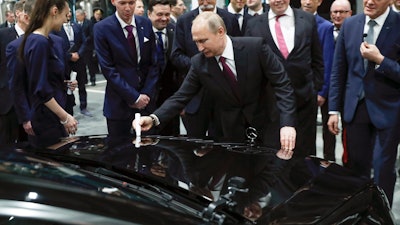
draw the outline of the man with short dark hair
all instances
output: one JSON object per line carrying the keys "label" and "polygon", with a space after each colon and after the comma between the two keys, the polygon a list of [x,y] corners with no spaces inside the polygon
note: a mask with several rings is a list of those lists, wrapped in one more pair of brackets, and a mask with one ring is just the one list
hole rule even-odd
{"label": "man with short dark hair", "polygon": [[[156,38],[156,46],[157,52],[156,57],[159,70],[158,93],[156,103],[158,107],[169,97],[175,93],[178,89],[180,84],[178,77],[176,68],[172,63],[170,57],[174,38],[175,24],[170,23],[171,7],[169,0],[150,0],[148,6],[148,10],[147,17],[151,20]],[[159,133],[162,135],[171,136],[178,136],[180,133],[180,119],[178,114],[166,124],[162,128]],[[176,1],[172,1],[173,4]]]}
{"label": "man with short dark hair", "polygon": [[5,18],[6,21],[2,24],[1,23],[0,28],[10,28],[14,26],[15,24],[15,18],[16,16],[14,12],[9,10],[8,9],[5,13],[6,17]]}

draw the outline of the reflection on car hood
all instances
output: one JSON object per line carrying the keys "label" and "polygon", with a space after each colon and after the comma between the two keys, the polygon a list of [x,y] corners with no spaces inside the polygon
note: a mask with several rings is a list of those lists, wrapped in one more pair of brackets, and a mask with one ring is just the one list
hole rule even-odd
{"label": "reflection on car hood", "polygon": [[[348,170],[334,163],[312,157],[283,160],[276,156],[276,151],[267,147],[236,143],[222,143],[210,140],[190,139],[183,137],[143,137],[139,140],[131,139],[111,139],[104,136],[86,136],[67,140],[48,149],[35,150],[36,154],[41,154],[59,161],[87,167],[89,165],[94,168],[104,168],[130,178],[145,181],[145,183],[171,191],[200,204],[212,204],[210,200],[216,202],[208,208],[219,208],[219,200],[229,198],[233,203],[225,207],[231,211],[245,215],[249,218],[257,221],[261,224],[330,224],[348,220],[367,210],[374,201],[383,212],[387,211],[381,192],[369,179],[359,177]],[[390,221],[392,216],[388,213],[384,213],[375,220]],[[233,196],[228,194],[233,190],[238,190]],[[258,212],[257,206],[262,207],[262,212]],[[244,213],[250,211],[251,215]],[[232,185],[232,180],[237,183]],[[119,177],[108,174],[112,177]]]}

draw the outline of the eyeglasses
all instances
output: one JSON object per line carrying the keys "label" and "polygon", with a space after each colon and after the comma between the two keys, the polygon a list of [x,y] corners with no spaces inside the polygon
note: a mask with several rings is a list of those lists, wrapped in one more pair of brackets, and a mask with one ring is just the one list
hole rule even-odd
{"label": "eyeglasses", "polygon": [[348,10],[337,10],[335,11],[331,11],[332,14],[338,14],[336,13],[342,14],[347,13],[350,11]]}

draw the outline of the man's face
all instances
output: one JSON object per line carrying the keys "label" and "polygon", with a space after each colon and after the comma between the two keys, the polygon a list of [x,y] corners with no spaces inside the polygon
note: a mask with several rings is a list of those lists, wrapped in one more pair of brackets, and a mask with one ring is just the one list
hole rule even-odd
{"label": "man's face", "polygon": [[383,14],[390,5],[392,1],[393,0],[363,0],[364,12],[364,14],[368,16],[372,19],[374,19],[378,17]]}
{"label": "man's face", "polygon": [[260,5],[261,7],[261,0],[247,0],[247,1],[246,5],[251,9],[255,9],[259,7]]}
{"label": "man's face", "polygon": [[201,10],[204,11],[213,11],[215,7],[216,3],[216,0],[198,0],[198,4]]}
{"label": "man's face", "polygon": [[172,7],[171,11],[172,11],[174,15],[178,17],[182,15],[186,10],[186,7],[183,1],[184,0],[178,0],[176,5]]}
{"label": "man's face", "polygon": [[202,23],[192,24],[192,37],[197,46],[199,51],[203,53],[206,57],[213,57],[222,54],[225,47],[224,40],[225,35],[224,31],[222,27],[219,28],[217,33],[213,33],[209,30],[207,25]]}
{"label": "man's face", "polygon": [[301,0],[301,8],[305,11],[309,12],[313,14],[317,11],[318,7],[321,5],[322,1],[323,0]]}
{"label": "man's face", "polygon": [[240,12],[244,7],[246,4],[246,0],[231,0],[231,3],[233,8],[236,12]]}
{"label": "man's face", "polygon": [[136,0],[111,0],[111,2],[116,8],[116,10],[119,16],[125,23],[130,24],[132,20],[135,8],[135,6]]}
{"label": "man's face", "polygon": [[136,1],[136,4],[134,14],[136,15],[143,16],[144,14],[144,5],[142,1]]}
{"label": "man's face", "polygon": [[273,12],[277,15],[280,15],[284,14],[284,13],[288,7],[290,2],[290,0],[270,0],[270,7]]}
{"label": "man's face", "polygon": [[152,12],[148,11],[148,17],[151,21],[153,26],[154,27],[159,30],[161,30],[165,28],[169,22],[170,21],[170,17],[171,9],[169,4],[165,5],[161,4],[156,4],[158,5],[153,6],[153,10]]}
{"label": "man's face", "polygon": [[77,21],[81,22],[82,21],[83,21],[85,16],[83,15],[85,14],[77,13],[76,12],[76,17]]}
{"label": "man's face", "polygon": [[332,21],[336,27],[340,28],[346,18],[351,16],[352,15],[352,11],[350,9],[350,4],[348,3],[344,3],[344,1],[334,1],[331,6],[330,16]]}
{"label": "man's face", "polygon": [[9,23],[15,23],[15,16],[13,12],[11,12],[7,14],[6,19]]}
{"label": "man's face", "polygon": [[71,21],[72,14],[70,10],[67,15],[67,21]]}

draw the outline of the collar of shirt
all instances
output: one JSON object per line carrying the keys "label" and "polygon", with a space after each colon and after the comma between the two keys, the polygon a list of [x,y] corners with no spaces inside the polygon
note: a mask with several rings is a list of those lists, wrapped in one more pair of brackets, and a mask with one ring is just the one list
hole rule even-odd
{"label": "collar of shirt", "polygon": [[117,12],[115,12],[116,17],[120,24],[122,29],[124,30],[124,33],[126,31],[125,28],[127,25],[131,25],[136,28],[135,18],[136,17],[132,16],[132,20],[130,24],[125,23],[119,16]]}
{"label": "collar of shirt", "polygon": [[23,35],[25,34],[23,33],[25,33],[22,29],[18,24],[17,22],[14,27],[18,36],[19,37]]}
{"label": "collar of shirt", "polygon": [[225,48],[222,54],[222,55],[219,56],[215,56],[215,57],[217,61],[218,62],[219,62],[219,58],[222,56],[227,59],[230,60],[234,61],[234,54],[232,41],[228,35],[226,35],[226,40],[227,40]]}
{"label": "collar of shirt", "polygon": [[[289,5],[288,7],[284,13],[282,14],[285,14],[286,16],[293,17],[294,15],[293,10]],[[271,10],[269,10],[268,15],[268,19],[271,20],[276,18],[274,17],[278,16]]]}
{"label": "collar of shirt", "polygon": [[395,12],[400,13],[400,10],[398,9],[392,4],[392,10]]}
{"label": "collar of shirt", "polygon": [[[387,18],[390,11],[390,7],[388,7],[386,11],[381,15],[378,17],[374,19],[378,26],[381,27],[382,27],[386,19]],[[367,26],[368,22],[372,19],[368,16],[366,16],[366,18],[365,23],[367,27],[368,25]]]}
{"label": "collar of shirt", "polygon": [[155,33],[161,31],[162,33],[162,34],[166,35],[166,28],[165,28],[161,30],[156,29],[158,28],[152,27],[153,28],[153,32]]}
{"label": "collar of shirt", "polygon": [[257,11],[253,11],[252,9],[248,8],[248,14],[252,16],[255,16],[253,15],[257,13],[259,15],[263,14],[263,7],[261,7],[261,9]]}
{"label": "collar of shirt", "polygon": [[232,13],[233,14],[240,14],[242,17],[244,14],[244,8],[243,8],[238,12],[235,11],[232,6],[230,2],[227,8],[228,12]]}

